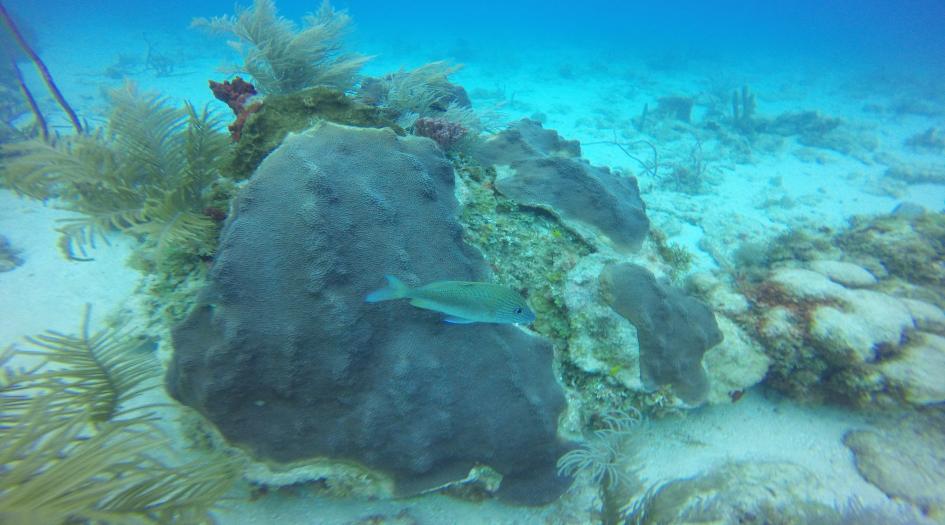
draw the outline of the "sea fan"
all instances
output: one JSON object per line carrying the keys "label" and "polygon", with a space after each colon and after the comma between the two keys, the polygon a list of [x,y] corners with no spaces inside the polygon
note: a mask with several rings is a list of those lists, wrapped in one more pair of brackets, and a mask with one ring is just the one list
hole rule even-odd
{"label": "sea fan", "polygon": [[33,379],[47,379],[54,385],[60,385],[89,408],[89,416],[96,421],[108,421],[121,414],[119,408],[121,404],[153,386],[156,378],[160,376],[160,367],[153,354],[138,350],[143,342],[120,330],[106,329],[91,334],[89,330],[91,307],[86,305],[80,336],[76,336],[50,331],[27,339],[40,350],[23,350],[21,354],[41,357],[49,364],[58,368],[47,372],[31,374]]}
{"label": "sea fan", "polygon": [[191,26],[207,28],[215,33],[235,35],[238,40],[229,44],[243,56],[244,64],[237,69],[252,76],[257,87],[263,93],[285,94],[316,86],[327,86],[343,90],[350,88],[356,81],[358,70],[371,58],[342,52],[342,42],[350,22],[350,17],[343,11],[335,11],[327,0],[323,2],[317,13],[306,16],[301,30],[291,21],[279,16],[273,0],[255,0],[252,8],[238,10],[236,15],[195,19]]}
{"label": "sea fan", "polygon": [[[231,486],[238,466],[234,460],[226,458],[174,467],[168,466],[152,458],[148,453],[162,446],[149,424],[140,418],[96,425],[91,432],[89,412],[75,409],[81,405],[81,398],[69,403],[56,403],[57,398],[72,395],[63,391],[36,397],[12,425],[0,427],[0,462],[4,473],[0,480],[0,522],[12,524],[57,523],[75,523],[79,520],[100,523],[209,523],[208,511]],[[0,403],[6,408],[5,396]]]}
{"label": "sea fan", "polygon": [[594,438],[562,456],[557,462],[558,474],[564,476],[574,476],[582,472],[588,473],[594,483],[608,489],[630,484],[633,479],[632,473],[627,466],[627,461],[633,457],[632,451],[627,450],[627,441],[631,438],[633,429],[639,424],[642,418],[638,411],[627,414],[614,412],[606,414],[602,417],[603,426],[594,432]]}
{"label": "sea fan", "polygon": [[0,522],[7,524],[62,523],[211,523],[209,511],[231,486],[241,465],[229,457],[171,466],[155,458],[154,454],[168,452],[152,413],[134,415],[118,408],[120,404],[153,385],[159,369],[152,355],[134,350],[140,342],[118,331],[106,330],[90,335],[88,308],[79,337],[52,332],[30,339],[44,350],[23,353],[49,360],[28,368],[14,369],[10,364],[15,352],[11,346],[0,354]]}

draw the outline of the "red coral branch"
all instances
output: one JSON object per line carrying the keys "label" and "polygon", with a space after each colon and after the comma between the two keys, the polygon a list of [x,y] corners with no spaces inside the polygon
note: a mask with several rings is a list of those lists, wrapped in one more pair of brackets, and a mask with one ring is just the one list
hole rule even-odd
{"label": "red coral branch", "polygon": [[261,108],[262,103],[258,101],[246,104],[251,98],[257,95],[257,91],[253,85],[237,76],[233,81],[225,81],[221,83],[210,80],[209,85],[215,97],[227,104],[236,116],[236,120],[228,127],[234,142],[239,142],[242,129],[248,116]]}
{"label": "red coral branch", "polygon": [[468,130],[460,124],[441,118],[435,118],[423,117],[417,119],[414,124],[413,129],[415,135],[427,137],[432,139],[444,150],[448,150],[466,135]]}

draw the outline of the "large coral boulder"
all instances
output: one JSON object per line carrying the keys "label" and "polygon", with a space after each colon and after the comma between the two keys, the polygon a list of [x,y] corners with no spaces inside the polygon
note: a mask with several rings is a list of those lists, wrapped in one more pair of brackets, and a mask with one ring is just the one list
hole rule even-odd
{"label": "large coral boulder", "polygon": [[384,284],[383,274],[394,274],[413,285],[444,279],[487,280],[488,269],[478,252],[465,245],[456,215],[452,168],[430,139],[400,137],[386,129],[362,129],[324,123],[300,135],[291,135],[261,165],[239,196],[223,232],[210,283],[192,314],[172,332],[175,351],[166,380],[170,393],[211,420],[230,443],[242,447],[258,459],[281,463],[324,457],[360,464],[391,476],[400,495],[413,494],[464,478],[475,464],[489,465],[504,476],[497,495],[517,503],[540,504],[554,500],[570,483],[555,474],[556,459],[566,447],[557,437],[557,420],[565,398],[551,371],[551,344],[512,325],[449,325],[438,314],[398,301],[368,304],[364,295]]}

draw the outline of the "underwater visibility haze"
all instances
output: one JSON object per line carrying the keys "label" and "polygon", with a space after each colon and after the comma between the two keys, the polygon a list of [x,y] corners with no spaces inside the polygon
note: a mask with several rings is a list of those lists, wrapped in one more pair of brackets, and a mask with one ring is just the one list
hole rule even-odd
{"label": "underwater visibility haze", "polygon": [[241,2],[1,0],[0,16],[0,523],[435,524],[943,524],[945,517],[945,6],[940,1],[654,2],[418,2],[246,0]]}

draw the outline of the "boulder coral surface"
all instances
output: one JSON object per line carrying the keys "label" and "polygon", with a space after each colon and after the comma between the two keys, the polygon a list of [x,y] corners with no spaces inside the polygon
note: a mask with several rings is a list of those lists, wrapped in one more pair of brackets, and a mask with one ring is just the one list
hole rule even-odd
{"label": "boulder coral surface", "polygon": [[383,274],[395,274],[412,286],[437,280],[489,280],[488,268],[479,253],[464,243],[457,214],[452,167],[431,139],[397,136],[390,129],[364,129],[324,123],[304,133],[290,136],[261,165],[237,198],[224,231],[208,285],[190,316],[173,330],[174,355],[165,381],[171,395],[209,418],[228,441],[261,460],[283,464],[321,457],[359,464],[392,477],[397,495],[411,495],[464,479],[474,465],[488,465],[503,475],[497,495],[514,503],[543,504],[556,499],[571,482],[555,472],[555,461],[569,447],[557,437],[557,421],[566,401],[553,373],[550,342],[511,325],[449,325],[437,313],[414,308],[405,302],[365,303],[365,295],[383,284]]}

